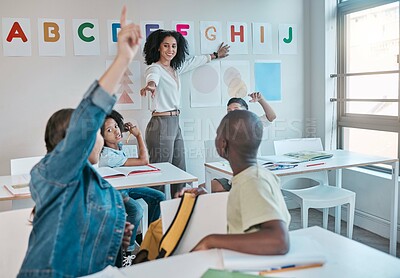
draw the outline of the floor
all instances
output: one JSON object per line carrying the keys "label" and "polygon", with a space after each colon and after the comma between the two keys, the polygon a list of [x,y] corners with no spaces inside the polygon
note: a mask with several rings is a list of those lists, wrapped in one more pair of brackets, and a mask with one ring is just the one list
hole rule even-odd
{"label": "floor", "polygon": [[[389,240],[378,235],[356,226],[354,226],[353,231],[353,239],[364,244],[389,254]],[[291,222],[289,229],[292,230],[296,230],[301,228],[301,218],[300,209],[290,209],[289,211],[292,217]],[[309,209],[309,226],[322,226],[322,212],[314,209]],[[334,217],[329,216],[328,226],[328,230],[334,231]],[[341,224],[341,234],[346,236],[346,222],[342,221]],[[400,258],[400,242],[397,245],[397,257]]]}

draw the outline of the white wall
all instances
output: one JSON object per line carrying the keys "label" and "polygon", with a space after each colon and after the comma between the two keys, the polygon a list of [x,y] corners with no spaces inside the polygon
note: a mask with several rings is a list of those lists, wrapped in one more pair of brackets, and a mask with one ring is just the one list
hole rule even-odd
{"label": "white wall", "polygon": [[[0,134],[1,151],[0,160],[0,175],[9,174],[9,159],[18,157],[40,155],[45,153],[43,134],[46,122],[52,113],[61,108],[76,106],[90,83],[101,75],[105,67],[105,60],[112,58],[107,55],[106,20],[119,18],[121,6],[126,3],[128,7],[128,17],[136,22],[152,20],[164,21],[165,27],[170,28],[173,20],[190,20],[195,22],[195,28],[198,32],[199,21],[204,20],[220,21],[224,27],[227,21],[246,21],[249,27],[253,21],[268,22],[272,24],[274,41],[277,41],[279,23],[296,23],[299,30],[298,55],[279,55],[277,43],[273,45],[273,55],[230,55],[229,60],[249,60],[251,64],[257,59],[282,61],[282,86],[283,102],[271,103],[279,116],[265,136],[268,143],[277,138],[302,137],[304,113],[304,35],[303,1],[295,0],[209,1],[185,1],[181,0],[169,1],[117,1],[91,0],[49,1],[8,0],[0,2],[0,16],[5,17],[30,17],[31,23],[33,52],[31,57],[5,57],[0,52],[0,114],[3,121],[3,130]],[[216,108],[190,108],[188,89],[188,76],[183,76],[182,81],[183,90],[181,124],[185,139],[188,171],[199,177],[200,181],[204,181],[203,153],[203,140],[214,138],[216,128],[226,111],[224,106]],[[39,57],[37,46],[37,18],[64,18],[66,27],[66,57]],[[78,57],[73,55],[72,20],[80,18],[98,18],[100,26],[101,56],[88,56]],[[142,106],[143,110],[121,111],[127,121],[137,121],[143,132],[151,114]],[[258,114],[262,113],[262,109],[256,103],[249,108]],[[263,153],[272,152],[272,146],[267,143],[263,148]],[[199,55],[199,33],[196,31],[196,50]],[[144,61],[139,54],[135,59]],[[143,63],[142,73],[145,67]]]}

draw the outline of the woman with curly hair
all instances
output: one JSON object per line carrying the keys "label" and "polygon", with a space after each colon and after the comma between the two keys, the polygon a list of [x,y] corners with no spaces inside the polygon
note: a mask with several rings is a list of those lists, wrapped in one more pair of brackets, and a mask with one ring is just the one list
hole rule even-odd
{"label": "woman with curly hair", "polygon": [[[150,163],[163,162],[169,162],[183,170],[186,170],[184,150],[184,144],[179,123],[181,88],[180,75],[207,63],[214,59],[228,57],[229,46],[223,43],[221,43],[217,51],[209,55],[196,56],[186,59],[188,52],[187,40],[178,32],[160,29],[151,33],[147,39],[144,48],[144,56],[146,64],[150,66],[145,71],[146,82],[146,86],[139,91],[142,96],[151,95],[152,104],[151,105],[152,117],[149,122],[146,129],[146,143],[149,151]],[[184,186],[180,184],[172,187],[171,194],[172,196]]]}

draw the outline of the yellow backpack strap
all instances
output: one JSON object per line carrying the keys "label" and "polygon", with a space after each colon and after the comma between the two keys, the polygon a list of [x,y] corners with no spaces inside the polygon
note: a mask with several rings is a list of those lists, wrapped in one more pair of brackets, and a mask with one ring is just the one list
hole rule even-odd
{"label": "yellow backpack strap", "polygon": [[194,197],[192,193],[185,193],[181,200],[178,210],[170,226],[162,238],[160,243],[159,250],[159,254],[157,258],[163,258],[172,255],[179,243],[189,222],[191,216],[198,196]]}

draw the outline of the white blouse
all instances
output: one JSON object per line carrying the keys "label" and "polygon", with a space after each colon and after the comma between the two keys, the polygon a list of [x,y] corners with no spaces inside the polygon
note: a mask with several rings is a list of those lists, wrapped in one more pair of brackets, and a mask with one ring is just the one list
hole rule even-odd
{"label": "white blouse", "polygon": [[211,55],[201,55],[192,57],[186,60],[178,70],[176,70],[177,77],[178,78],[174,79],[170,72],[158,63],[153,63],[147,68],[145,72],[146,80],[146,84],[151,81],[155,82],[156,88],[155,97],[151,101],[151,105],[150,110],[153,112],[162,112],[176,110],[180,108],[181,89],[180,82],[180,75],[184,73],[192,70],[211,61]]}

